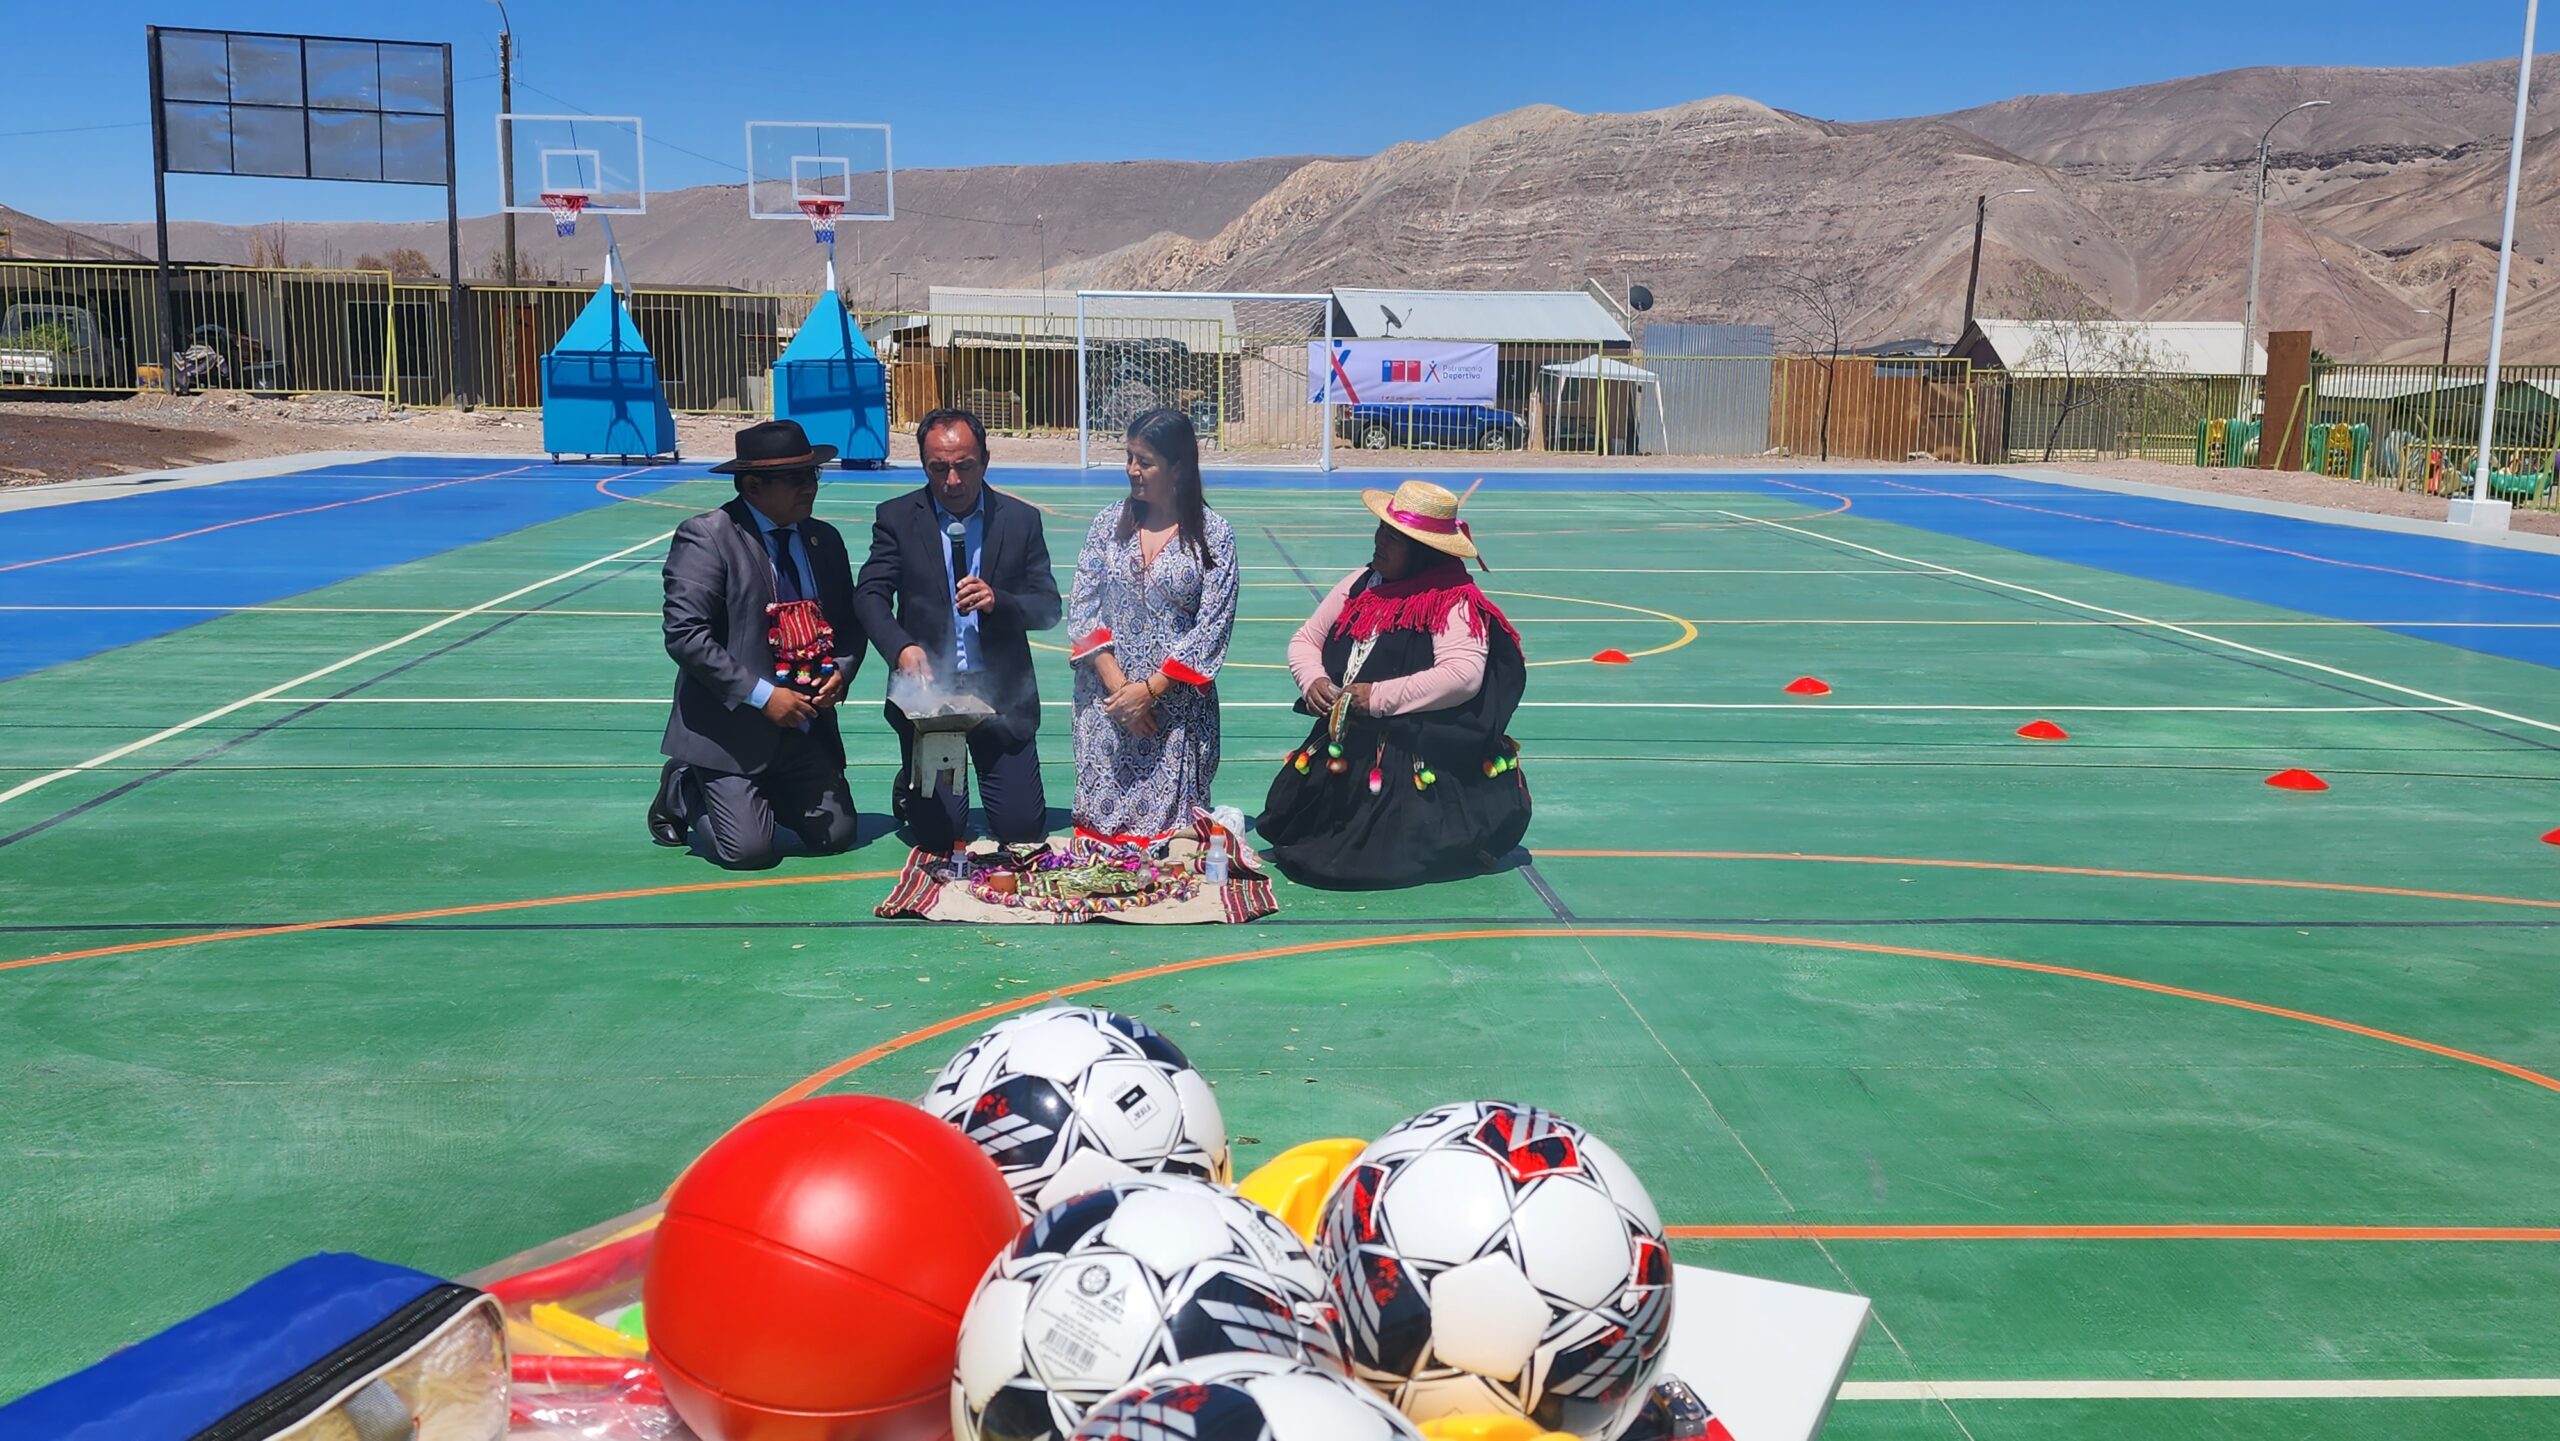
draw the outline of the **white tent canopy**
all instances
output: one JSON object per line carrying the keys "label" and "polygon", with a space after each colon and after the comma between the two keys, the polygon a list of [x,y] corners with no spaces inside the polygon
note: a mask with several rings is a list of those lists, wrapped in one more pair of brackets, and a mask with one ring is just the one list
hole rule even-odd
{"label": "white tent canopy", "polygon": [[[1574,361],[1543,365],[1542,370],[1558,388],[1567,380],[1595,380],[1620,382],[1651,389],[1656,411],[1657,441],[1669,433],[1658,375],[1653,371],[1596,354]],[[1630,449],[1641,453],[1641,437],[1634,434],[1631,426]]]}
{"label": "white tent canopy", "polygon": [[1572,362],[1550,364],[1543,367],[1544,373],[1561,378],[1599,379],[1626,382],[1642,386],[1657,385],[1660,377],[1654,372],[1623,362],[1596,355]]}

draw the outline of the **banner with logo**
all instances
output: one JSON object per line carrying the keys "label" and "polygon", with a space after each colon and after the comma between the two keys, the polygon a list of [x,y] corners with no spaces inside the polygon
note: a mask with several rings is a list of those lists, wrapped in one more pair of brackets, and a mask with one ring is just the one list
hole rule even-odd
{"label": "banner with logo", "polygon": [[1492,405],[1497,393],[1497,346],[1492,343],[1352,339],[1309,343],[1310,403],[1356,404],[1469,403]]}

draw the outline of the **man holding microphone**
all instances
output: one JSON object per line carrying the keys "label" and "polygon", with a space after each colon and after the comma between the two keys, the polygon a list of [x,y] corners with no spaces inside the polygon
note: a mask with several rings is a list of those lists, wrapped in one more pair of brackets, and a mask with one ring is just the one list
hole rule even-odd
{"label": "man holding microphone", "polygon": [[[1036,741],[1041,709],[1028,635],[1057,626],[1063,610],[1038,510],[985,484],[989,456],[983,423],[966,409],[936,409],[918,423],[918,445],[926,485],[883,502],[876,510],[870,554],[860,570],[855,603],[863,631],[898,674],[893,692],[916,686],[975,695],[997,712],[967,735],[977,791],[992,838],[1007,845],[1044,840],[1049,830]],[[922,798],[912,784],[914,729],[893,699],[884,710],[901,743],[901,765],[892,790],[892,807],[916,847],[935,854],[947,853],[966,831],[967,796],[952,786]]]}

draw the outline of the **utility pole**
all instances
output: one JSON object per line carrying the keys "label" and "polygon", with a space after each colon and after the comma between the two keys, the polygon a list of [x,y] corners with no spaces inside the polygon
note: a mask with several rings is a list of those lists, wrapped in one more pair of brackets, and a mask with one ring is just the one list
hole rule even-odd
{"label": "utility pole", "polygon": [[1048,312],[1048,281],[1045,256],[1045,215],[1035,215],[1035,231],[1038,238],[1040,287],[1042,294],[1043,313],[1044,319]]}
{"label": "utility pole", "polygon": [[[1964,332],[1971,328],[1976,312],[1976,297],[1987,215],[1987,204],[1990,194],[1977,195],[1977,214],[1963,318],[1957,339],[1960,343]],[[2003,196],[2035,194],[2032,188],[2019,188],[1999,193]]]}
{"label": "utility pole", "polygon": [[890,273],[893,283],[893,309],[903,315],[903,290],[902,283],[905,272],[893,269]]}
{"label": "utility pole", "polygon": [[2272,131],[2292,114],[2332,104],[2324,99],[2297,104],[2274,119],[2263,133],[2257,149],[2257,169],[2249,281],[2244,313],[2239,373],[2250,374],[2263,242],[2263,215]]}
{"label": "utility pole", "polygon": [[[517,239],[513,166],[512,123],[506,121],[501,127],[502,194],[503,270],[505,285],[515,287],[518,283]],[[512,114],[512,25],[502,0],[492,0],[501,11],[502,25],[499,42],[500,113]]]}
{"label": "utility pole", "polygon": [[2441,383],[2441,372],[2449,366],[2455,304],[2458,297],[2458,286],[2449,286],[2439,370],[2439,383]]}

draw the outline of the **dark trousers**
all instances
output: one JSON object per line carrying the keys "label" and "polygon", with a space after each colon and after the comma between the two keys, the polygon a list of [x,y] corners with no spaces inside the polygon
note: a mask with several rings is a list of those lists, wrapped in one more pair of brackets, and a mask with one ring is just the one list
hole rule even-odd
{"label": "dark trousers", "polygon": [[[1015,739],[999,734],[1000,723],[984,723],[966,736],[978,793],[993,839],[1009,845],[1044,840],[1047,834],[1046,799],[1034,735]],[[926,798],[913,787],[914,729],[894,705],[884,710],[900,741],[901,764],[891,792],[892,813],[908,827],[917,848],[937,854],[947,851],[965,832],[969,797],[955,785],[945,785]]]}
{"label": "dark trousers", "polygon": [[796,730],[782,733],[774,756],[763,771],[753,776],[712,771],[698,766],[684,767],[675,787],[678,814],[690,825],[698,825],[711,859],[727,869],[761,869],[777,862],[776,820],[792,829],[811,853],[841,852],[853,843],[856,833],[855,809],[843,769],[827,746]]}

